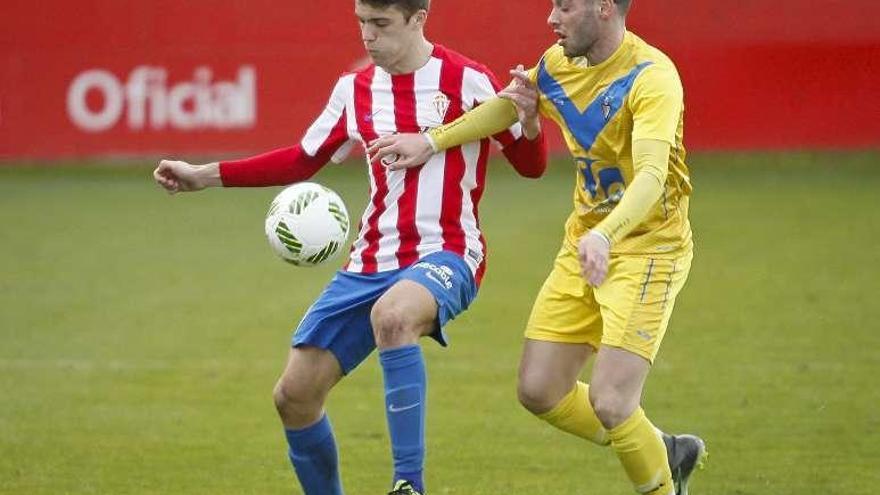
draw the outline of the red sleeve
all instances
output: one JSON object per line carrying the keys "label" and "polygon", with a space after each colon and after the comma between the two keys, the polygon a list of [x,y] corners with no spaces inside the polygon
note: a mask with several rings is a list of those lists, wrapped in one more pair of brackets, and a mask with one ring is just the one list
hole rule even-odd
{"label": "red sleeve", "polygon": [[220,162],[220,174],[222,182],[225,187],[256,187],[263,186],[284,185],[309,179],[328,161],[329,157],[311,157],[303,149],[301,145],[279,149],[252,157],[239,160]]}
{"label": "red sleeve", "polygon": [[514,141],[509,145],[504,147],[502,151],[507,159],[513,166],[516,171],[522,176],[530,178],[536,178],[541,177],[546,169],[547,163],[547,153],[545,137],[542,131],[534,140],[528,140],[524,135]]}
{"label": "red sleeve", "polygon": [[224,186],[250,187],[284,185],[309,179],[319,171],[350,139],[347,129],[346,106],[353,76],[343,76],[337,83],[324,110],[308,129],[298,145],[273,151],[245,159],[220,163],[220,176]]}
{"label": "red sleeve", "polygon": [[306,180],[315,175],[348,140],[346,129],[346,114],[343,109],[333,125],[328,125],[333,120],[328,120],[326,111],[307,132],[303,142],[318,147],[312,157],[301,144],[291,147],[276,150],[245,159],[220,163],[220,176],[225,187],[251,187],[283,185]]}

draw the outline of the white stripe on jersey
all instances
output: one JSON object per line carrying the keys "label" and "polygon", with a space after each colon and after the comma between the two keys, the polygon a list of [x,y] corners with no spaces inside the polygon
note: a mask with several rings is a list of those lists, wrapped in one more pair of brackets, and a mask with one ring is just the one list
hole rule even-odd
{"label": "white stripe on jersey", "polygon": [[[359,272],[363,269],[362,256],[368,244],[365,238],[364,234],[367,228],[369,219],[373,214],[376,209],[372,201],[368,201],[360,221],[359,233],[352,245],[347,266],[347,270]],[[347,112],[349,116],[347,128],[349,135],[361,141],[362,145],[365,145],[365,139],[360,133],[357,120],[358,117],[355,106],[355,97],[354,84],[351,89],[345,96]],[[370,169],[369,162],[367,164],[370,187],[370,198],[373,198],[377,193],[378,186],[376,182],[376,178]],[[368,111],[371,118],[374,115],[375,103]],[[353,82],[357,75],[351,74]]]}
{"label": "white stripe on jersey", "polygon": [[[416,227],[421,239],[417,251],[420,258],[443,249],[442,230],[438,228],[442,209],[442,186],[444,179],[446,153],[433,155],[422,168],[419,175],[416,209]],[[433,128],[442,124],[445,113],[443,109],[443,100],[437,95],[440,82],[442,60],[433,57],[424,67],[415,73],[417,121],[420,128]]]}
{"label": "white stripe on jersey", "polygon": [[[463,202],[460,221],[465,233],[465,241],[467,248],[464,259],[474,271],[485,255],[474,211],[471,193],[477,186],[477,176],[480,154],[481,143],[469,143],[462,146],[462,153],[466,166],[466,170],[461,185],[463,194],[461,198]],[[478,259],[474,259],[469,253],[478,254]]]}
{"label": "white stripe on jersey", "polygon": [[[353,88],[354,74],[344,76],[339,79],[323,112],[312,124],[306,132],[301,141],[301,145],[304,151],[311,156],[316,156],[344,112],[346,113],[346,129],[351,121],[353,112],[349,111],[347,95],[353,94]],[[333,156],[335,162],[340,162],[351,148],[350,144],[346,142]]]}
{"label": "white stripe on jersey", "polygon": [[[396,255],[400,242],[397,224],[399,208],[398,201],[403,192],[403,182],[406,171],[391,171],[386,168],[386,186],[388,191],[383,203],[384,209],[378,218],[379,246],[376,256],[379,271],[385,271],[399,268]],[[373,113],[372,120],[377,135],[382,136],[390,135],[397,132],[394,110],[394,99],[391,76],[386,72],[377,68],[371,86],[373,102]]]}

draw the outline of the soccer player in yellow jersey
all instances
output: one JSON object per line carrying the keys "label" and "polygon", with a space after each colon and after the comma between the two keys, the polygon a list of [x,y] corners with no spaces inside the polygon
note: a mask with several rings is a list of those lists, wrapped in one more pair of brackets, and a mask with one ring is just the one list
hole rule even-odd
{"label": "soccer player in yellow jersey", "polygon": [[[668,57],[625,29],[630,0],[554,0],[548,22],[559,39],[530,71],[513,70],[514,82],[496,99],[488,101],[452,123],[424,134],[391,136],[376,141],[369,150],[374,160],[397,154],[393,169],[417,166],[438,151],[492,134],[520,120],[527,138],[540,132],[539,112],[559,125],[577,167],[573,211],[565,224],[565,239],[553,267],[536,300],[527,327],[518,385],[519,400],[529,411],[558,428],[601,445],[611,445],[638,493],[656,495],[686,494],[689,476],[705,454],[704,442],[694,435],[665,435],[654,427],[640,407],[643,386],[664,335],[676,297],[687,279],[692,257],[692,238],[688,215],[688,199],[691,189],[683,142],[683,90],[676,68]],[[582,368],[594,353],[596,357],[590,386],[577,380]]]}

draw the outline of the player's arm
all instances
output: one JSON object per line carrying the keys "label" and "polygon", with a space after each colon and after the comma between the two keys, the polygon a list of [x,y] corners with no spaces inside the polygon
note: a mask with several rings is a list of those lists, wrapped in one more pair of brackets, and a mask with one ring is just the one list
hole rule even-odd
{"label": "player's arm", "polygon": [[609,244],[613,245],[621,240],[646,218],[650,210],[661,197],[668,174],[668,163],[671,145],[666,142],[653,139],[641,139],[633,142],[632,148],[633,152],[634,168],[637,172],[634,178],[626,190],[620,202],[607,217],[591,230],[602,235]]}
{"label": "player's arm", "polygon": [[317,157],[313,157],[304,152],[301,144],[291,147],[283,148],[240,160],[210,163],[202,165],[191,164],[184,161],[162,160],[154,173],[155,180],[170,193],[198,191],[210,187],[238,187],[282,185],[305,180],[314,175],[327,161]]}
{"label": "player's arm", "polygon": [[244,159],[196,165],[181,161],[161,160],[153,175],[158,184],[170,193],[196,191],[209,187],[256,187],[288,184],[309,179],[329,161],[341,161],[345,154],[349,138],[346,128],[346,117],[343,80],[340,80],[323,112],[310,127],[300,143],[294,146],[279,149]]}
{"label": "player's arm", "polygon": [[527,138],[524,134],[508,145],[502,148],[502,152],[507,160],[512,165],[519,175],[529,178],[538,178],[542,176],[547,166],[547,152],[546,141],[543,133],[539,133],[535,138],[531,139]]}
{"label": "player's arm", "polygon": [[[481,103],[499,96],[514,103],[519,122],[491,136],[492,140],[499,144],[506,159],[522,177],[537,178],[543,175],[547,164],[547,149],[538,114],[538,90],[533,84],[525,84],[516,78],[503,90],[497,80],[491,72],[487,70],[480,77],[476,78],[476,100]],[[511,74],[528,77],[521,64]]]}
{"label": "player's arm", "polygon": [[597,287],[603,282],[607,273],[611,246],[620,241],[646,218],[651,209],[661,197],[668,172],[668,159],[671,146],[667,142],[650,139],[641,139],[633,142],[633,157],[636,174],[619,203],[609,215],[580,239],[578,249],[583,276],[592,286]]}
{"label": "player's arm", "polygon": [[636,82],[630,97],[634,121],[632,150],[635,175],[625,192],[620,202],[609,215],[580,240],[579,251],[583,274],[591,285],[598,286],[606,276],[610,248],[643,222],[662,195],[669,170],[669,157],[671,149],[676,141],[676,133],[683,109],[683,91],[677,75],[671,68],[647,69]]}
{"label": "player's arm", "polygon": [[[390,165],[389,169],[396,170],[422,165],[435,153],[498,134],[519,121],[517,102],[506,95],[504,90],[496,97],[490,98],[452,122],[436,128],[424,134],[400,134],[383,137],[371,143],[367,151],[372,161],[380,160],[388,155],[398,155],[398,160]],[[521,78],[530,85],[535,85],[527,73],[519,69],[510,73],[515,76],[511,85],[523,83]],[[540,126],[538,125],[536,134],[540,134]],[[538,136],[531,136],[534,140]],[[534,145],[539,146],[540,141]]]}

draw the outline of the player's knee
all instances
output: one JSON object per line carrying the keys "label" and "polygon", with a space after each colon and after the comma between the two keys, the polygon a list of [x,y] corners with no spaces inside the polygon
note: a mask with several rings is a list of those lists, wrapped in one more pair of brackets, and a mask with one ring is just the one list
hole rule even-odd
{"label": "player's knee", "polygon": [[600,389],[597,387],[591,387],[589,395],[590,402],[598,418],[605,428],[610,429],[619,425],[625,421],[634,411],[637,404],[634,406],[628,398],[618,391],[614,389]]}
{"label": "player's knee", "polygon": [[419,332],[412,318],[408,316],[402,307],[392,302],[379,301],[373,308],[371,312],[371,321],[376,342],[379,348],[392,347],[414,343],[418,340]]}
{"label": "player's knee", "polygon": [[283,377],[276,385],[273,391],[273,399],[277,410],[284,419],[310,418],[321,412],[323,405],[323,396],[321,392],[304,381],[292,380],[288,377]]}
{"label": "player's knee", "polygon": [[517,388],[517,393],[518,399],[521,405],[530,412],[537,415],[545,413],[551,410],[562,397],[555,397],[550,393],[546,384],[538,380],[528,377],[520,377]]}

